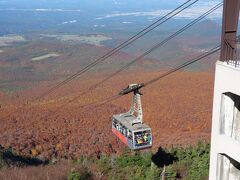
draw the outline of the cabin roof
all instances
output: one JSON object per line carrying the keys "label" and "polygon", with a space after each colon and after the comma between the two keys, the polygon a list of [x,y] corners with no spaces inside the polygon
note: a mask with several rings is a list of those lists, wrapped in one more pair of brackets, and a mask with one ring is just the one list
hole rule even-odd
{"label": "cabin roof", "polygon": [[142,124],[140,123],[132,125],[131,125],[130,121],[131,122],[135,119],[137,118],[134,116],[124,116],[124,114],[120,114],[118,115],[113,115],[113,118],[120,122],[123,125],[129,129],[129,130],[134,131],[150,130],[152,129],[147,125],[143,123]]}

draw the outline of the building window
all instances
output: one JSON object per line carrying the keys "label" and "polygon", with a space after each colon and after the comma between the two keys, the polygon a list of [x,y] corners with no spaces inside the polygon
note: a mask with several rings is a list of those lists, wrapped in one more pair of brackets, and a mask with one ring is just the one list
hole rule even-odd
{"label": "building window", "polygon": [[218,154],[218,167],[217,176],[217,180],[239,180],[240,174],[240,163],[236,161],[230,157],[224,154]]}
{"label": "building window", "polygon": [[227,136],[231,137],[236,140],[240,141],[240,96],[237,95],[229,92],[222,94],[222,101],[220,119],[220,134],[223,134]]}

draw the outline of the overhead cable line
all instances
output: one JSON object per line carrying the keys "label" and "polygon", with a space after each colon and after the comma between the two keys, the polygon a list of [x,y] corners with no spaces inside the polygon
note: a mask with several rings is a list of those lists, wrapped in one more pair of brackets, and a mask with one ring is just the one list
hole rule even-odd
{"label": "overhead cable line", "polygon": [[[202,54],[197,57],[186,62],[170,70],[151,80],[141,84],[141,88],[144,87],[145,87],[156,82],[157,81],[166,77],[178,71],[199,61],[206,57],[211,55],[215,53],[221,49],[221,46],[219,45]],[[101,100],[99,100],[95,102],[90,103],[80,106],[82,108],[89,106],[95,105],[95,107],[98,107],[110,102],[114,101],[114,100],[118,99],[124,95],[118,94],[116,94],[116,95],[105,98]],[[77,99],[74,99],[72,100],[60,107],[60,109],[64,107],[70,103],[76,100]],[[99,105],[96,105],[97,104]]]}
{"label": "overhead cable line", "polygon": [[202,54],[196,58],[186,62],[180,65],[173,69],[168,71],[157,77],[151,80],[144,83],[144,87],[145,87],[156,82],[157,81],[173,73],[190,65],[195,63],[208,56],[215,53],[221,49],[221,46],[220,45],[213,48],[207,52]]}
{"label": "overhead cable line", "polygon": [[[79,108],[84,108],[96,105],[97,104],[99,105],[97,106],[105,104],[109,102],[111,102],[121,97],[122,96],[118,94],[107,98],[101,99],[97,101],[85,104],[78,107]],[[64,108],[69,104],[72,102],[70,100],[69,102],[58,107],[57,106],[56,110],[51,111],[50,111],[40,119],[44,119],[48,118],[56,112],[57,109],[58,110],[60,110]]]}
{"label": "overhead cable line", "polygon": [[[127,46],[133,42],[140,38],[146,34],[159,26],[172,18],[181,12],[188,8],[200,0],[195,0],[192,2],[191,3],[192,0],[189,0],[187,1],[176,8],[167,14],[150,25],[139,32],[138,33],[122,43],[115,48],[111,50],[104,55],[98,58],[88,65],[74,74],[69,77],[56,85],[43,93],[39,96],[33,99],[32,101],[36,101],[41,99],[52,93],[57,89],[71,81],[75,78],[78,77],[86,72],[101,62],[102,62],[116,53],[120,50]],[[6,116],[3,118],[7,118],[10,114]]]}
{"label": "overhead cable line", "polygon": [[182,28],[159,43],[158,43],[151,48],[147,51],[135,59],[118,70],[108,76],[99,82],[94,85],[93,85],[85,91],[79,95],[75,97],[66,103],[66,105],[71,103],[75,101],[81,97],[82,96],[86,94],[90,91],[93,90],[102,84],[118,74],[126,69],[149,54],[153,51],[157,49],[162,46],[170,40],[177,36],[195,24],[204,18],[208,15],[216,10],[221,7],[223,3],[220,3],[218,4],[203,14]]}
{"label": "overhead cable line", "polygon": [[[168,71],[162,74],[157,77],[142,84],[141,88],[143,88],[156,82],[178,71],[199,61],[206,57],[211,55],[215,53],[221,49],[221,47],[220,45],[208,51],[195,58],[184,63],[180,65],[175,68]],[[95,107],[98,107],[110,102],[111,102],[123,96],[124,95],[118,94],[113,96],[112,96],[102,100],[103,101],[98,101],[94,103],[96,104]],[[93,103],[91,103],[91,104],[95,104]],[[97,104],[98,103],[100,104]]]}
{"label": "overhead cable line", "polygon": [[[207,57],[215,53],[221,49],[221,46],[219,45],[202,54],[193,59],[190,60],[168,71],[146,82],[141,84],[141,88],[145,87],[154,83],[176,72],[199,61],[206,57]],[[106,104],[122,97],[125,94],[118,93],[118,94],[105,98],[102,99],[97,101],[82,105],[78,108],[83,108],[87,107],[94,106],[95,108]],[[65,107],[72,102],[76,101],[77,100],[76,98],[72,99],[72,100],[57,108],[57,110],[59,110]],[[57,111],[55,110],[56,111],[52,111],[46,116],[44,117],[48,117],[53,113]]]}
{"label": "overhead cable line", "polygon": [[[111,50],[102,56],[98,58],[88,65],[75,73],[61,82],[56,85],[45,92],[38,97],[33,100],[38,100],[45,97],[53,92],[57,89],[83,74],[101,62],[105,61],[106,59],[110,57],[116,53],[120,50],[127,46],[146,34],[159,26],[165,22],[169,20],[181,12],[188,8],[200,0],[194,0],[196,1],[191,2],[192,0],[189,0],[184,3],[167,14],[158,20],[142,30],[135,35],[130,38],[119,45],[115,48]],[[189,4],[188,4],[190,1],[191,3]]]}

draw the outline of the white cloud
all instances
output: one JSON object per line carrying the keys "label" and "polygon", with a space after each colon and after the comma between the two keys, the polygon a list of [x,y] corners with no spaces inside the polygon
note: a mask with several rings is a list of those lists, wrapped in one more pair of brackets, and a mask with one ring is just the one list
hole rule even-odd
{"label": "white cloud", "polygon": [[97,20],[101,20],[105,18],[103,17],[94,18]]}
{"label": "white cloud", "polygon": [[96,28],[97,27],[106,27],[106,25],[105,24],[99,25],[96,24],[92,26]]}
{"label": "white cloud", "polygon": [[62,25],[67,24],[72,24],[77,22],[77,20],[73,20],[69,21],[66,21],[61,23]]}
{"label": "white cloud", "polygon": [[80,12],[81,10],[65,9],[35,9],[35,11],[43,11],[56,12]]}
{"label": "white cloud", "polygon": [[81,12],[81,10],[77,9],[45,9],[41,8],[33,9],[20,9],[12,8],[8,8],[6,9],[0,9],[0,11],[23,11],[38,12]]}
{"label": "white cloud", "polygon": [[[203,14],[204,13],[209,10],[216,5],[218,1],[204,1],[199,4],[195,6],[193,6],[176,15],[175,18],[184,18],[191,19],[196,18]],[[147,11],[130,12],[118,13],[114,13],[108,14],[104,16],[96,18],[98,20],[109,18],[119,17],[130,16],[137,16],[135,17],[142,16],[147,16],[149,20],[153,19],[157,17],[161,17],[173,10],[159,9],[161,10]],[[215,11],[208,16],[208,18],[221,18],[222,14],[222,7],[221,7]]]}
{"label": "white cloud", "polygon": [[124,5],[124,3],[116,1],[117,0],[113,0],[113,3],[116,5]]}

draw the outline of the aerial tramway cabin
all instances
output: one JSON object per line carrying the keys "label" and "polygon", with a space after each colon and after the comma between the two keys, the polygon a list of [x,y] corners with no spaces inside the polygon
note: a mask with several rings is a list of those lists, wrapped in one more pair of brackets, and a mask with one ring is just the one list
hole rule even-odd
{"label": "aerial tramway cabin", "polygon": [[140,84],[133,84],[122,90],[120,94],[123,95],[133,92],[134,93],[132,103],[130,110],[126,113],[115,115],[113,115],[112,120],[112,132],[124,143],[131,149],[134,150],[143,149],[152,147],[152,132],[150,127],[142,121],[143,117],[143,116],[140,97],[142,95],[139,91],[139,89],[143,86]]}

